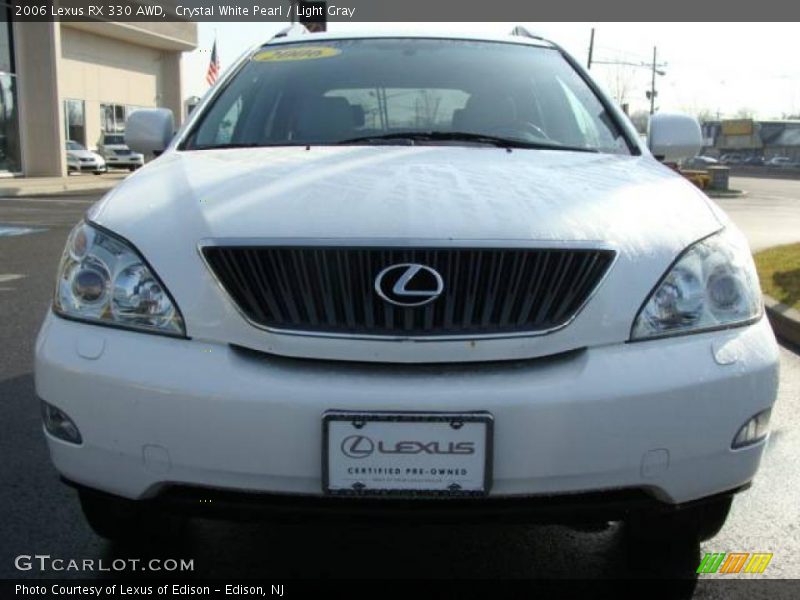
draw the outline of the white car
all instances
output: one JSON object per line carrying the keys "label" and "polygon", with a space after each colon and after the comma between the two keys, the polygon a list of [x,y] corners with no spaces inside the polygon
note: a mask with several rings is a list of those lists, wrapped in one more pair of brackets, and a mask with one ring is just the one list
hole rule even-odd
{"label": "white car", "polygon": [[81,144],[71,140],[66,141],[66,159],[68,172],[91,172],[97,175],[101,174],[107,171],[106,163],[103,157],[97,153],[88,150]]}
{"label": "white car", "polygon": [[120,133],[107,133],[103,135],[102,141],[98,148],[106,162],[108,168],[114,168],[125,169],[133,171],[144,165],[144,158],[143,154],[132,151],[125,143],[124,134]]}
{"label": "white car", "polygon": [[724,523],[733,495],[751,485],[762,457],[778,381],[778,348],[764,312],[753,261],[743,235],[701,191],[658,161],[696,155],[702,139],[694,118],[657,114],[650,126],[650,150],[586,72],[558,46],[542,39],[320,34],[277,38],[251,51],[229,70],[173,139],[173,116],[164,109],[135,111],[127,123],[126,142],[138,152],[162,154],[97,203],[69,236],[58,273],[56,295],[37,339],[35,380],[52,460],[64,480],[78,488],[85,516],[97,533],[113,539],[142,533],[165,504],[212,515],[215,507],[252,506],[278,510],[426,514],[448,519],[511,514],[559,519],[627,520],[633,539],[713,536]]}
{"label": "white car", "polygon": [[770,159],[766,162],[766,166],[785,168],[791,168],[797,165],[788,157],[777,156]]}

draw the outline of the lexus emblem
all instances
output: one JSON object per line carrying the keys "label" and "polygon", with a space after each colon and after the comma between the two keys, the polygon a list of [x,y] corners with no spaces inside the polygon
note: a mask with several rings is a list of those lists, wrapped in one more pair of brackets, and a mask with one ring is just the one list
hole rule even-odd
{"label": "lexus emblem", "polygon": [[432,268],[424,265],[412,263],[403,263],[390,266],[382,270],[375,279],[375,291],[381,298],[393,305],[404,307],[413,307],[420,306],[430,303],[440,296],[444,288],[444,283],[440,274]]}
{"label": "lexus emblem", "polygon": [[374,442],[368,437],[361,435],[351,435],[344,439],[341,444],[341,449],[342,453],[351,458],[364,458],[372,454],[375,448]]}

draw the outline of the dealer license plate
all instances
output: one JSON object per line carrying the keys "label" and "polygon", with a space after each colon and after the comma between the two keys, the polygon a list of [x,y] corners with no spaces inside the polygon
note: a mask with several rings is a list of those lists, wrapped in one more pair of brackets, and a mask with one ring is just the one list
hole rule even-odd
{"label": "dealer license plate", "polygon": [[333,494],[359,494],[482,495],[488,493],[491,483],[493,421],[490,413],[401,413],[330,411],[323,416],[323,483],[325,492]]}

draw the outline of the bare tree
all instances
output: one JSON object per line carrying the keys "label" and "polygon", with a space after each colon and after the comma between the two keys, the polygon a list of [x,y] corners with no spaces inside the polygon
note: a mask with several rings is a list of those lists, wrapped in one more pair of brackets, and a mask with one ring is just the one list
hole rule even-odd
{"label": "bare tree", "polygon": [[620,105],[626,104],[633,89],[635,78],[635,68],[629,65],[617,64],[611,67],[606,76],[607,86],[611,92],[616,102]]}
{"label": "bare tree", "polygon": [[630,116],[631,121],[638,132],[642,134],[646,133],[647,131],[649,116],[649,111],[643,110],[638,110],[633,112]]}
{"label": "bare tree", "polygon": [[717,113],[707,108],[705,108],[694,111],[694,115],[700,123],[703,123],[716,120]]}
{"label": "bare tree", "polygon": [[753,119],[755,116],[755,110],[749,107],[740,107],[733,116],[738,119]]}

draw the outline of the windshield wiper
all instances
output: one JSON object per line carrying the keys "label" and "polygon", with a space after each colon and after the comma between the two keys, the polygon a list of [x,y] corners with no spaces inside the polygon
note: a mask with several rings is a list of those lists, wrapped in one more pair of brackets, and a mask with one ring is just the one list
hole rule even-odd
{"label": "windshield wiper", "polygon": [[189,150],[205,150],[226,149],[249,148],[282,147],[293,146],[308,146],[309,144],[305,142],[299,143],[288,142],[272,143],[246,142],[232,142],[228,143],[210,144],[203,145],[191,146],[184,149]]}
{"label": "windshield wiper", "polygon": [[410,131],[364,136],[342,140],[336,143],[342,145],[364,143],[376,143],[407,140],[411,142],[444,141],[464,141],[495,146],[503,148],[541,149],[568,151],[599,152],[595,148],[565,145],[554,142],[537,142],[491,135],[456,131],[434,131],[414,132]]}
{"label": "windshield wiper", "polygon": [[209,144],[199,145],[186,148],[188,150],[208,150],[234,148],[245,148],[262,147],[266,145],[253,142],[228,142],[230,143]]}

